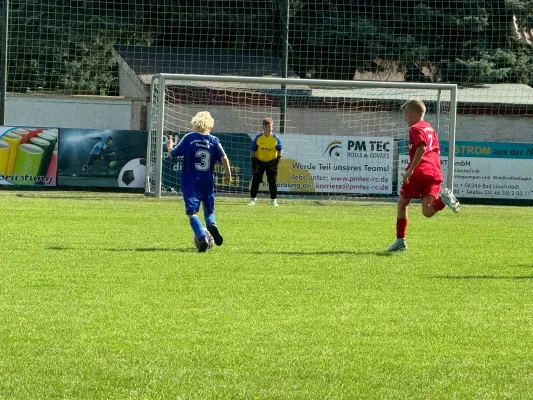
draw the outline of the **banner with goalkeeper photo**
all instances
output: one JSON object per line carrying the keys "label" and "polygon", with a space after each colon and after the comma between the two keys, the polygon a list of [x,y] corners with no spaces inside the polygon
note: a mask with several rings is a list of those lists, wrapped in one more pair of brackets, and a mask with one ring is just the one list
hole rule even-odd
{"label": "banner with goalkeeper photo", "polygon": [[32,127],[8,127],[0,126],[0,185],[20,185],[43,186],[56,186],[56,181],[58,128]]}
{"label": "banner with goalkeeper photo", "polygon": [[146,180],[146,166],[147,132],[139,130],[113,130],[91,129],[61,128],[60,133],[59,160],[58,165],[58,186],[83,187],[96,187],[130,189],[138,190],[144,188]]}
{"label": "banner with goalkeeper photo", "polygon": [[[318,135],[289,135],[281,137],[283,148],[283,154],[278,171],[278,191],[299,194],[307,193],[370,194],[392,194],[394,141],[392,137],[365,137]],[[268,191],[268,184],[265,180],[260,187],[263,191]]]}

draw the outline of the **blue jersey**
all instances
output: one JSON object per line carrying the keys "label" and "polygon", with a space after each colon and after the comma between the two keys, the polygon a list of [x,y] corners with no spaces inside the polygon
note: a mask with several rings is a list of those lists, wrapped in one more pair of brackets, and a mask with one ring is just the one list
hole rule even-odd
{"label": "blue jersey", "polygon": [[108,146],[106,141],[102,140],[102,141],[97,143],[92,149],[90,153],[92,155],[99,155],[101,154],[103,150],[107,149]]}
{"label": "blue jersey", "polygon": [[220,143],[218,138],[209,134],[201,134],[196,132],[192,132],[185,135],[181,140],[178,145],[171,150],[171,157],[183,156],[182,169],[181,189],[184,194],[200,198],[211,195],[214,191],[214,165],[224,157],[225,153]]}

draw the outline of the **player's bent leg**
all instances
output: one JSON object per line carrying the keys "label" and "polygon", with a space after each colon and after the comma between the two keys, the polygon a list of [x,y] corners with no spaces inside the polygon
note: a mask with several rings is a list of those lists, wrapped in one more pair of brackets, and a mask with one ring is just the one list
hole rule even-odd
{"label": "player's bent leg", "polygon": [[204,213],[204,217],[207,229],[213,238],[216,245],[219,246],[223,244],[223,238],[217,225],[216,225],[214,209],[215,205],[215,198],[214,194],[213,194],[202,200]]}
{"label": "player's bent leg", "polygon": [[207,229],[209,232],[213,237],[214,241],[217,246],[221,246],[223,243],[223,238],[216,224],[212,224],[207,226]]}
{"label": "player's bent leg", "polygon": [[422,212],[425,217],[429,218],[435,215],[439,211],[445,208],[445,204],[440,200],[439,195],[440,190],[442,182],[443,181],[432,176],[427,176],[427,183],[421,187],[422,208]]}
{"label": "player's bent leg", "polygon": [[460,211],[460,204],[456,197],[454,195],[451,189],[447,188],[443,188],[440,192],[440,200],[453,211],[457,213],[458,212]]}
{"label": "player's bent leg", "polygon": [[89,160],[87,164],[87,168],[85,168],[90,170],[94,164],[96,160],[100,159],[100,156],[98,155],[91,155]]}
{"label": "player's bent leg", "polygon": [[422,198],[422,213],[425,217],[429,218],[435,215],[439,210],[440,209],[436,208],[434,204],[435,200],[435,196],[434,196],[430,194]]}

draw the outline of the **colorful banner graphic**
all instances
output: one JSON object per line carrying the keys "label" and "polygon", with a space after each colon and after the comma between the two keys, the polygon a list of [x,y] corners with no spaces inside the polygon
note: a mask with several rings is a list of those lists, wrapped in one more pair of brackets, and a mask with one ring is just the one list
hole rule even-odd
{"label": "colorful banner graphic", "polygon": [[6,141],[2,140],[0,140],[0,174],[4,176],[7,174],[8,164],[11,145],[11,144]]}
{"label": "colorful banner graphic", "polygon": [[[455,144],[454,180],[454,192],[458,198],[491,198],[515,200],[533,200],[533,144],[519,143],[509,143],[460,141]],[[398,176],[399,181],[408,164],[409,160],[406,149],[407,141],[400,141],[398,146],[400,165]],[[441,145],[441,163],[445,180],[448,170],[448,143],[444,140]]]}
{"label": "colorful banner graphic", "polygon": [[20,145],[15,163],[13,176],[19,176],[18,183],[31,184],[34,182],[39,172],[39,167],[40,167],[44,152],[43,149],[35,145],[25,143]]}
{"label": "colorful banner graphic", "polygon": [[52,157],[51,159],[46,173],[45,186],[56,186],[56,176],[58,156],[58,150],[57,148],[53,150]]}
{"label": "colorful banner graphic", "polygon": [[[58,186],[98,187],[134,189],[144,188],[146,179],[146,167],[147,135],[146,131],[129,130],[65,129],[60,129],[59,136],[60,145],[58,154],[50,153],[50,163],[56,162],[58,166]],[[43,138],[51,133],[43,131],[38,138]]]}
{"label": "colorful banner graphic", "polygon": [[50,156],[53,152],[57,144],[58,128],[7,127],[0,127],[0,184],[5,185],[34,185],[55,186],[56,169],[50,169]]}

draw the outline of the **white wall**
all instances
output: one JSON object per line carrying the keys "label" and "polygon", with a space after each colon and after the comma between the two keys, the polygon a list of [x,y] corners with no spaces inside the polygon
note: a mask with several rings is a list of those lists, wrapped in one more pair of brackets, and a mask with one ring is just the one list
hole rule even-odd
{"label": "white wall", "polygon": [[119,69],[119,80],[120,84],[119,91],[120,96],[136,99],[146,100],[150,96],[149,89],[142,83],[137,75],[130,70],[126,70],[121,66]]}
{"label": "white wall", "polygon": [[533,143],[533,115],[527,116],[484,115],[457,115],[457,140],[482,141],[504,142],[527,143]]}
{"label": "white wall", "polygon": [[[286,133],[291,134],[318,134],[339,135],[407,137],[408,128],[400,112],[376,111],[372,112],[366,111],[295,109],[289,109],[287,113],[288,117]],[[174,130],[185,130],[189,128],[188,123],[196,112],[208,109],[215,120],[214,132],[260,132],[263,117],[272,117],[275,122],[275,132],[279,127],[279,109],[263,107],[250,107],[246,108],[206,106],[175,106],[167,106],[166,111],[170,116],[166,122],[172,121]],[[457,115],[457,141],[521,142],[533,144],[533,116],[475,115]],[[428,114],[426,120],[436,128],[436,118],[434,114]]]}
{"label": "white wall", "polygon": [[[6,126],[34,126],[109,129],[145,129],[146,110],[144,101],[134,101],[120,97],[35,95],[21,94],[8,94],[6,105]],[[340,110],[288,109],[287,134],[321,134],[375,136],[405,136],[407,130],[400,113],[382,112],[367,112]],[[457,115],[457,140],[533,143],[533,116],[475,115]],[[218,107],[207,107],[215,119],[215,132],[258,132],[261,128],[261,122],[264,117],[272,117],[279,129],[279,110],[268,107]],[[191,107],[169,106],[166,112],[175,114],[172,120],[176,123],[175,130],[188,129],[188,123],[194,114],[207,108],[201,106]],[[429,114],[427,120],[435,125],[435,117]]]}
{"label": "white wall", "polygon": [[14,94],[8,93],[6,97],[6,126],[32,126],[70,128],[117,129],[137,129],[132,127],[132,100],[119,97],[81,96],[73,96]]}

